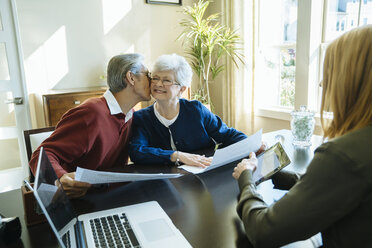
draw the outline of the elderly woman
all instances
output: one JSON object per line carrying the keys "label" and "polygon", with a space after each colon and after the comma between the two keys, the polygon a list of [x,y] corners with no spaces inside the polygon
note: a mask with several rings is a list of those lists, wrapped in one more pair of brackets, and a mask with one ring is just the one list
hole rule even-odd
{"label": "elderly woman", "polygon": [[192,79],[192,69],[183,57],[175,54],[160,56],[155,63],[151,78],[151,93],[156,101],[153,105],[134,113],[133,135],[130,147],[130,157],[133,162],[141,164],[177,164],[181,163],[194,166],[203,167],[210,165],[211,158],[194,154],[194,151],[214,147],[216,142],[226,146],[246,138],[245,134],[227,126],[220,118],[212,113],[197,100],[189,101],[181,98],[182,94],[190,84]]}
{"label": "elderly woman", "polygon": [[324,62],[322,102],[320,112],[323,117],[323,111],[333,111],[333,118],[327,125],[323,125],[324,136],[330,140],[317,149],[305,175],[300,178],[290,174],[283,174],[273,180],[274,184],[286,187],[292,186],[287,194],[271,206],[266,206],[257,190],[251,176],[257,165],[257,160],[253,152],[250,159],[243,160],[234,170],[233,177],[238,180],[241,191],[241,195],[238,205],[238,212],[243,221],[248,238],[255,247],[278,247],[294,241],[306,239],[321,231],[324,247],[372,247],[372,230],[371,226],[372,216],[372,159],[371,155],[372,137],[372,24],[364,27],[355,29],[343,35],[328,46]]}

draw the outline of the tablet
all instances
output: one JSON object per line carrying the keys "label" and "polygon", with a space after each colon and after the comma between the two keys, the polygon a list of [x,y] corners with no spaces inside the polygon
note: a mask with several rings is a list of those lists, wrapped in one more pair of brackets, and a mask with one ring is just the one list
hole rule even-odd
{"label": "tablet", "polygon": [[258,161],[257,167],[253,174],[253,178],[256,185],[260,184],[262,182],[271,178],[274,174],[282,169],[286,166],[290,164],[291,162],[280,142],[278,142],[257,157]]}

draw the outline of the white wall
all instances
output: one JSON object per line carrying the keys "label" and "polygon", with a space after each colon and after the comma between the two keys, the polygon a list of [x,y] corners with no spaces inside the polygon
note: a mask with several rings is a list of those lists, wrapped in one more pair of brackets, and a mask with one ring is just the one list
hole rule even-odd
{"label": "white wall", "polygon": [[[179,20],[184,17],[181,11],[183,7],[177,6],[146,4],[144,0],[17,0],[17,7],[25,65],[27,90],[29,94],[52,89],[64,89],[106,85],[99,77],[104,74],[109,59],[115,55],[128,52],[137,52],[145,55],[147,64],[151,70],[152,64],[159,55],[169,53],[176,53],[184,55],[181,42],[175,40],[182,30],[178,25]],[[193,4],[197,0],[183,0],[183,6]]]}

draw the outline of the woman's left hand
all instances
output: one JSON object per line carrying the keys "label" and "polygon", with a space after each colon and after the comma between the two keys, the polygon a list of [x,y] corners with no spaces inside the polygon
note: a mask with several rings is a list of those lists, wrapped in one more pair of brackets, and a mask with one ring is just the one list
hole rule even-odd
{"label": "woman's left hand", "polygon": [[255,170],[257,166],[257,159],[255,153],[251,152],[249,156],[249,159],[243,159],[234,169],[234,173],[233,171],[232,175],[237,181],[244,170],[251,170],[252,172],[255,171]]}
{"label": "woman's left hand", "polygon": [[179,152],[179,158],[180,162],[184,163],[184,164],[198,167],[205,168],[210,165],[212,161],[212,157],[206,157],[203,155],[194,154],[182,152]]}

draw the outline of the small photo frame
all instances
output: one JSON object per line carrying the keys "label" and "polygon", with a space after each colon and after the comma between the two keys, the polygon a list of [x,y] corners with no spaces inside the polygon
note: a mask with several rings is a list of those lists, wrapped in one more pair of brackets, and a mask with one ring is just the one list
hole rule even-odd
{"label": "small photo frame", "polygon": [[146,3],[149,4],[153,4],[170,5],[182,5],[182,0],[146,0]]}

